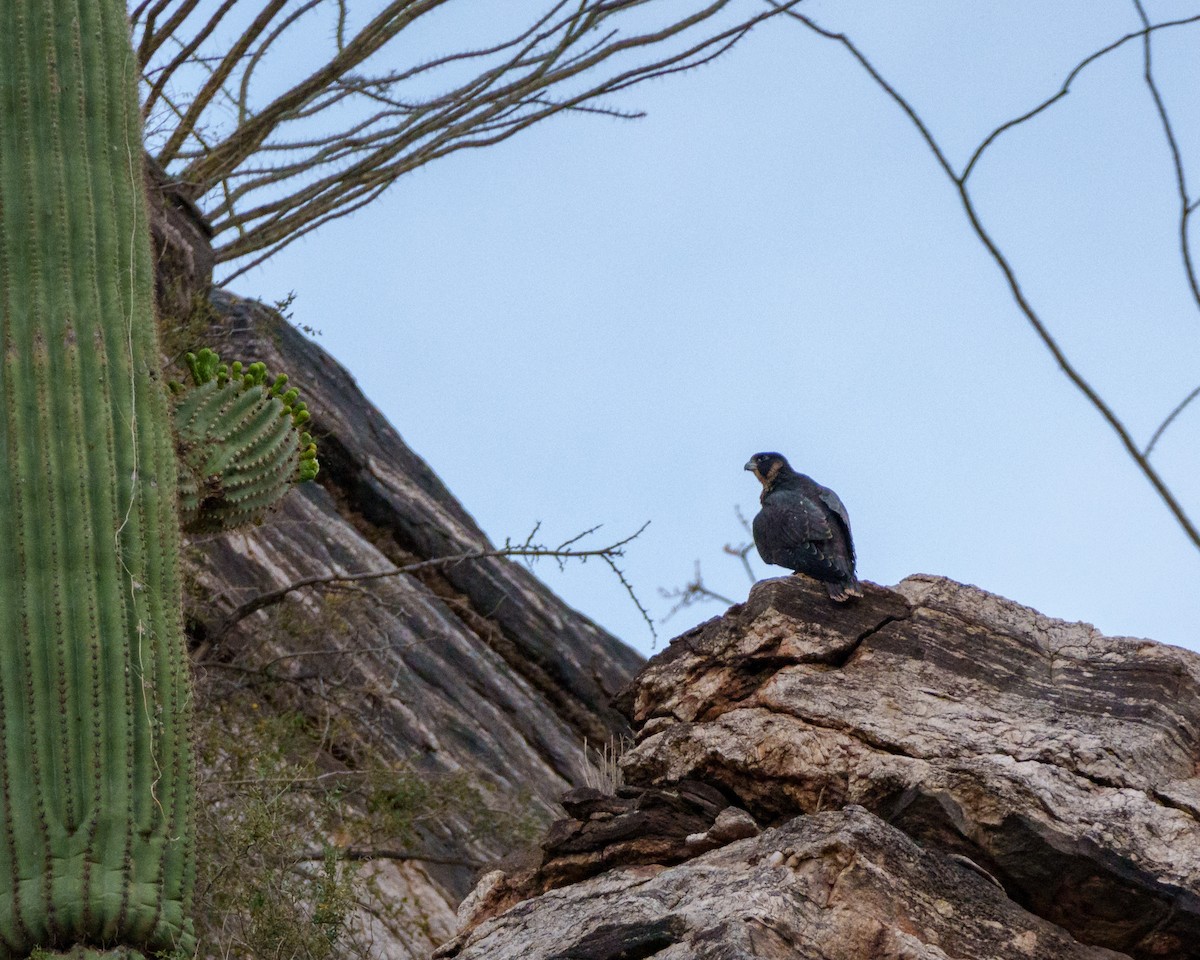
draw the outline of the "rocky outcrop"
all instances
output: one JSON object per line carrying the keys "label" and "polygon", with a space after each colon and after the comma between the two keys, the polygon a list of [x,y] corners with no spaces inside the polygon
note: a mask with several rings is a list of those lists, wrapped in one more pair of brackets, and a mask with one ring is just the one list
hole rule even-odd
{"label": "rocky outcrop", "polygon": [[[248,532],[192,537],[186,555],[186,617],[197,683],[196,725],[236,736],[275,710],[316,726],[316,777],[293,785],[301,794],[318,781],[329,785],[319,803],[358,805],[358,823],[369,822],[393,795],[408,817],[409,793],[432,793],[402,839],[382,850],[347,826],[333,834],[307,836],[308,809],[291,829],[302,849],[270,850],[297,876],[330,844],[359,868],[365,905],[349,923],[362,933],[355,945],[339,947],[333,955],[421,957],[453,932],[456,907],[480,868],[513,852],[515,828],[548,823],[561,811],[556,798],[584,779],[583,740],[605,743],[629,730],[609,701],[642,664],[643,658],[552,595],[524,566],[502,559],[484,559],[327,589],[306,587],[240,617],[243,605],[306,578],[375,571],[491,547],[467,511],[361,393],[348,372],[271,308],[212,288],[212,230],[186,194],[147,155],[145,165],[163,344],[168,364],[204,346],[214,348],[229,360],[261,361],[302,390],[320,450],[319,482],[295,489],[267,522]],[[214,806],[230,819],[216,825],[219,860],[223,840],[245,828],[237,788],[217,785]],[[230,691],[246,694],[255,716],[224,716]],[[228,943],[205,943],[201,955],[228,953]],[[201,795],[207,797],[213,771],[201,769]],[[380,774],[369,795],[360,785],[370,771]],[[221,744],[202,744],[201,755],[228,753]],[[247,813],[247,817],[279,816],[279,807]],[[215,917],[209,927],[235,927],[228,917]],[[264,890],[250,898],[274,909]]]}
{"label": "rocky outcrop", "polygon": [[599,875],[609,869],[639,865],[660,866],[683,862],[705,852],[760,833],[760,827],[746,811],[732,805],[720,790],[698,781],[686,780],[663,787],[619,788],[615,794],[605,794],[593,788],[580,788],[565,794],[561,802],[568,816],[555,822],[541,843],[542,857],[514,872],[490,871],[458,908],[460,926],[471,928],[535,895]]}
{"label": "rocky outcrop", "polygon": [[143,158],[149,216],[156,270],[156,298],[159,315],[175,324],[185,321],[194,311],[197,302],[206,296],[212,283],[214,256],[211,244],[213,231],[181,185],[171,180],[162,168],[148,153]]}
{"label": "rocky outcrop", "polygon": [[932,960],[990,958],[1001,960],[1097,960],[1121,956],[1104,949],[1082,945],[1059,928],[1021,909],[971,868],[925,850],[901,832],[855,805],[844,809],[793,819],[754,838],[736,842],[673,867],[652,866],[626,867],[522,903],[471,933],[464,948],[452,945],[435,955],[465,960],[628,960],[651,957],[657,960]]}
{"label": "rocky outcrop", "polygon": [[[313,342],[264,305],[218,290],[211,298],[217,313],[210,338],[224,355],[264,361],[270,371],[287,371],[291,384],[302,385],[322,466],[317,485],[297,487],[290,507],[255,532],[255,540],[233,537],[203,541],[213,567],[238,566],[251,581],[211,585],[226,600],[282,585],[305,574],[361,572],[492,548],[486,536],[427,464],[411,451],[379,411],[363,396],[349,373]],[[560,776],[578,766],[583,736],[600,743],[626,728],[624,718],[608,704],[644,661],[642,657],[561,601],[522,564],[491,558],[447,565],[421,577],[405,577],[361,585],[365,591],[400,589],[409,615],[424,622],[374,628],[397,639],[428,639],[446,634],[446,619],[473,644],[472,654],[451,655],[444,644],[426,643],[424,655],[449,658],[432,671],[458,684],[467,703],[490,702],[493,694],[478,695],[500,677],[517,680],[547,703],[531,713],[526,703],[506,708],[534,750]],[[519,781],[530,771],[476,748],[477,759]],[[485,741],[490,725],[470,723]],[[252,541],[269,562],[253,561]],[[422,713],[420,700],[406,702],[411,711]],[[244,569],[248,559],[258,570]]]}
{"label": "rocky outcrop", "polygon": [[[621,761],[629,789],[668,789],[682,782],[704,783],[769,830],[704,854],[619,867],[613,842],[598,843],[591,856],[608,871],[543,893],[564,854],[551,847],[521,893],[542,893],[496,915],[481,902],[442,955],[462,958],[771,957],[1126,957],[1192,960],[1200,951],[1200,655],[1142,640],[1104,637],[1088,625],[1060,622],[974,588],[931,577],[911,577],[892,591],[872,586],[856,604],[833,605],[815,580],[788,577],[758,583],[746,603],[680,637],[648,665],[618,701],[634,723],[637,743]],[[576,849],[571,870],[586,876]]]}
{"label": "rocky outcrop", "polygon": [[[315,716],[337,700],[339,740],[327,737],[321,767],[330,777],[360,769],[366,756],[373,768],[393,766],[429,784],[448,782],[470,791],[443,800],[435,815],[421,816],[405,841],[389,841],[377,859],[359,835],[312,837],[315,846],[335,840],[364,866],[392,919],[371,933],[373,956],[421,957],[453,931],[455,909],[481,867],[512,853],[516,834],[479,829],[501,816],[525,829],[547,824],[562,811],[556,801],[563,792],[584,782],[583,741],[605,742],[629,729],[609,703],[644,660],[559,600],[523,566],[505,559],[484,559],[327,589],[302,589],[233,622],[229,616],[249,601],[305,578],[376,571],[442,556],[489,549],[487,538],[428,466],[411,451],[340,366],[270,308],[217,291],[206,343],[226,357],[258,360],[289,375],[311,410],[321,465],[318,481],[295,488],[266,522],[248,532],[194,537],[189,548],[188,624],[197,674],[273,692],[276,704]],[[224,688],[201,683],[199,711],[212,710],[205,696],[222,696]],[[362,803],[369,818],[377,798]]]}

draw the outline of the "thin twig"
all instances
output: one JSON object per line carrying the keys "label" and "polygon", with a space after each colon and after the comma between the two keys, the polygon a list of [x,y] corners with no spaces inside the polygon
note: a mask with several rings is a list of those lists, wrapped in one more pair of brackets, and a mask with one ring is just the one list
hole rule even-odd
{"label": "thin twig", "polygon": [[[614,558],[623,555],[625,547],[646,529],[648,522],[632,534],[607,546],[590,549],[549,548],[532,542],[536,527],[524,543],[517,545],[507,543],[499,549],[483,549],[429,559],[382,570],[343,574],[331,572],[302,578],[276,589],[262,593],[239,605],[205,634],[205,644],[209,648],[217,644],[240,622],[263,608],[276,604],[292,593],[310,587],[356,583],[400,576],[462,563],[501,558],[550,558],[583,560],[600,557],[611,567],[643,616],[648,622],[648,615],[621,570],[616,566]],[[568,543],[574,542],[579,538],[572,538]]]}
{"label": "thin twig", "polygon": [[[414,861],[442,865],[459,866],[477,869],[484,864],[480,861],[476,861],[464,858],[425,853],[417,851],[407,851],[382,848],[335,848],[329,848],[338,860],[351,861],[369,861],[378,860],[401,861]],[[326,860],[328,854],[323,850],[302,851],[286,858],[290,862],[318,862]]]}
{"label": "thin twig", "polygon": [[1200,386],[1197,386],[1171,411],[1154,432],[1141,454],[1148,459],[1155,446],[1162,435],[1171,424],[1184,410],[1187,406],[1200,396]]}
{"label": "thin twig", "polygon": [[1140,0],[1133,0],[1133,4],[1145,29],[1143,46],[1144,54],[1144,79],[1153,99],[1171,155],[1180,205],[1179,237],[1182,259],[1193,300],[1200,309],[1200,289],[1190,247],[1189,222],[1193,208],[1188,192],[1184,165],[1179,145],[1167,107],[1154,78],[1152,59],[1151,25]]}
{"label": "thin twig", "polygon": [[299,785],[322,783],[327,780],[332,779],[339,780],[343,778],[363,777],[368,775],[366,771],[350,770],[338,770],[307,777],[296,776],[286,777],[259,777],[244,779],[210,779],[204,781],[203,787],[221,786],[225,787],[236,786],[285,785],[292,787]]}
{"label": "thin twig", "polygon": [[653,642],[657,642],[657,632],[654,622],[649,613],[638,597],[632,585],[627,578],[624,572],[616,563],[611,554],[602,554],[602,558],[616,576],[627,594],[636,607],[642,619],[650,630]]}
{"label": "thin twig", "polygon": [[1125,35],[1083,58],[1069,73],[1058,91],[1025,113],[1002,124],[985,137],[973,153],[960,178],[963,182],[968,179],[977,163],[984,153],[1003,134],[1032,119],[1068,95],[1071,87],[1077,77],[1089,66],[1128,43],[1158,31],[1192,24],[1200,22],[1200,14],[1171,21],[1165,21]]}
{"label": "thin twig", "polygon": [[672,599],[677,601],[662,619],[663,624],[680,611],[699,602],[714,601],[733,607],[735,601],[708,588],[704,582],[700,563],[697,559],[692,580],[680,587],[669,590],[660,587],[659,594],[665,599]]}
{"label": "thin twig", "polygon": [[738,556],[750,583],[754,584],[758,581],[749,560],[749,556],[754,547],[753,538],[753,530],[751,521],[747,519],[739,505],[735,505],[734,509],[735,515],[740,524],[751,540],[739,546],[725,545],[724,550],[727,554]]}
{"label": "thin twig", "polygon": [[751,584],[757,583],[757,579],[751,566],[749,560],[749,554],[754,548],[754,543],[745,543],[739,546],[729,544],[725,544],[723,548],[724,553],[731,556],[735,556],[739,559],[748,578]]}

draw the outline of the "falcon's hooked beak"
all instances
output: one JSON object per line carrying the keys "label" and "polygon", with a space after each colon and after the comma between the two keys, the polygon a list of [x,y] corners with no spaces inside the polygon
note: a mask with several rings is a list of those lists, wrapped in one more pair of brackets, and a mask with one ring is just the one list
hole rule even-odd
{"label": "falcon's hooked beak", "polygon": [[[774,483],[777,476],[784,467],[785,461],[778,455],[757,454],[744,465],[744,469],[753,473],[763,486],[764,491],[769,490]],[[765,465],[766,473],[762,472]]]}
{"label": "falcon's hooked beak", "polygon": [[756,479],[763,485],[764,491],[768,485],[768,481],[760,471],[758,463],[753,458],[744,465],[744,470],[751,472]]}

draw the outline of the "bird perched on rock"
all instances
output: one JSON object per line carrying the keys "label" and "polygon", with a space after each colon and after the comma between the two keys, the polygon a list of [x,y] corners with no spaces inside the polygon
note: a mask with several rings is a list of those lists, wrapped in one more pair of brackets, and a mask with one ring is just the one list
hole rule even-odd
{"label": "bird perched on rock", "polygon": [[855,573],[855,556],[847,511],[836,493],[793,469],[782,455],[771,451],[754,455],[744,466],[762,482],[761,509],[752,524],[754,542],[764,563],[782,566],[824,582],[832,599],[841,603],[863,594]]}

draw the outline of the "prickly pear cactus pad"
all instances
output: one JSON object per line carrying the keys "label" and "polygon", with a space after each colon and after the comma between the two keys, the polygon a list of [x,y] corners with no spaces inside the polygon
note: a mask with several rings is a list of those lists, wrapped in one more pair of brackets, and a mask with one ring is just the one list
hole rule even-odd
{"label": "prickly pear cactus pad", "polygon": [[170,384],[176,399],[175,418],[180,460],[179,486],[181,519],[189,532],[218,532],[258,521],[281,500],[293,483],[311,480],[317,473],[316,445],[309,434],[301,431],[310,416],[296,389],[288,389],[286,374],[270,379],[263,363],[223,365],[217,354],[207,348],[187,356],[192,385]]}
{"label": "prickly pear cactus pad", "polygon": [[168,399],[162,386],[153,303],[153,276],[143,179],[137,72],[123,0],[1,0],[0,5],[0,455],[0,738],[0,960],[54,952],[101,957],[191,953],[193,938],[187,916],[193,881],[190,689],[182,622],[175,454]]}

